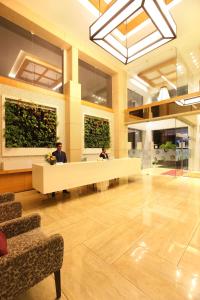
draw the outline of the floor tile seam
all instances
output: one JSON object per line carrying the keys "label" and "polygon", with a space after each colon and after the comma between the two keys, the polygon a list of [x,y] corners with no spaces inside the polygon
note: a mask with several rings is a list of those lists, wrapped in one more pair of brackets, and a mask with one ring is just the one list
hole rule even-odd
{"label": "floor tile seam", "polygon": [[98,253],[87,245],[88,244],[83,243],[83,246],[89,250],[91,252],[97,257],[105,263],[106,265],[111,266],[112,266],[113,263],[108,263],[105,258],[104,258]]}
{"label": "floor tile seam", "polygon": [[[141,206],[132,208],[130,209],[138,210],[142,210],[142,207],[144,206]],[[124,217],[124,213],[123,214],[117,211],[117,214],[120,214],[118,215]],[[106,208],[102,208],[103,211],[108,213],[108,210],[107,212]],[[115,209],[117,208],[120,212],[120,207],[116,206]],[[127,209],[122,211],[125,212],[125,213],[129,210]],[[125,207],[128,208],[128,205]],[[113,213],[111,212],[113,211],[109,212],[110,213]],[[112,211],[112,208],[111,209]]]}
{"label": "floor tile seam", "polygon": [[[66,300],[70,300],[69,299],[65,294],[62,288],[62,282],[61,283],[61,294],[63,294],[66,299]],[[52,273],[48,276],[50,277],[54,280],[52,281],[55,281],[55,278],[54,273]],[[62,268],[61,266],[60,272],[61,280],[62,280]],[[48,278],[47,276],[46,278]]]}
{"label": "floor tile seam", "polygon": [[[122,213],[118,212],[120,213],[117,212],[117,213],[119,216],[120,217],[125,217]],[[102,208],[104,211],[104,212],[108,213],[108,211],[106,209]]]}
{"label": "floor tile seam", "polygon": [[62,293],[66,299],[66,300],[70,300],[70,299],[66,294],[63,289],[62,292]]}
{"label": "floor tile seam", "polygon": [[[145,228],[145,232],[144,232],[136,238],[136,241],[135,239],[132,245],[131,243],[131,246],[125,251],[128,251],[132,246],[133,248],[134,244],[138,243],[139,240],[143,238],[143,237],[151,232],[152,228],[147,228],[146,230]],[[130,221],[126,221],[128,222],[123,224],[124,226],[128,226],[130,222],[131,223],[135,221],[133,220],[128,220]],[[159,227],[160,226],[161,228],[163,225],[162,223],[161,225],[159,224],[157,225],[158,227],[154,227],[153,229],[155,229]],[[125,228],[124,229],[122,232],[123,233],[128,230]],[[109,229],[114,226],[112,225]]]}
{"label": "floor tile seam", "polygon": [[148,300],[148,299],[151,300],[155,300],[152,298],[148,294],[147,295],[145,291],[140,288],[140,287],[135,285],[131,280],[120,272],[115,266],[116,265],[111,264],[111,265],[116,272],[123,278],[127,281],[144,295],[147,299]]}
{"label": "floor tile seam", "polygon": [[98,225],[102,225],[107,227],[109,227],[104,229],[106,230],[110,228],[110,227],[111,226],[98,220],[90,216],[87,217],[87,218],[94,222],[100,224]]}
{"label": "floor tile seam", "polygon": [[[137,219],[138,216],[138,215],[134,217],[134,219],[128,219],[125,223],[124,221],[123,224],[122,223],[118,223],[117,225],[120,225],[118,227],[120,227],[122,225],[123,226],[127,226],[128,224],[133,222],[136,217]],[[109,229],[113,228],[116,228],[116,226],[117,228],[116,224],[114,224],[112,225],[108,225],[110,226],[103,231],[111,230]],[[126,227],[125,229],[124,227],[123,232],[126,231]],[[97,234],[99,235],[103,234],[101,233]],[[102,223],[101,224],[102,226]]]}
{"label": "floor tile seam", "polygon": [[[119,272],[115,265],[116,262],[124,255],[130,250],[130,248],[127,250],[114,261],[111,263],[109,263],[97,253],[92,249],[85,244],[85,241],[79,244],[78,244],[70,249],[66,250],[68,251],[63,254],[70,255],[66,253],[68,252],[69,253],[73,251],[76,247],[82,246],[86,248],[91,252],[98,258],[103,261],[106,265],[110,266],[125,279],[130,282],[133,286],[142,292],[145,296],[149,297],[149,295],[146,295],[145,292],[136,286],[125,276]],[[155,256],[167,263],[171,265],[173,266],[171,267],[178,267],[175,265],[171,263],[173,262],[171,262],[165,258],[142,246],[138,246],[148,251],[149,252],[151,256]],[[185,287],[183,284],[179,283],[178,282],[178,286],[185,288]],[[167,279],[173,284],[175,284],[175,282],[169,278]],[[70,300],[65,294],[62,289],[62,291],[67,299],[68,300]],[[149,298],[150,300],[154,300],[155,299]],[[50,275],[53,277],[53,274]],[[61,271],[62,273],[62,268]]]}
{"label": "floor tile seam", "polygon": [[173,263],[169,261],[165,258],[161,256],[155,252],[146,247],[143,246],[138,243],[138,241],[142,238],[147,234],[149,233],[143,233],[140,237],[136,239],[130,247],[114,261],[111,264],[117,263],[115,262],[118,260],[124,255],[129,252],[131,248],[135,246],[138,247],[142,248],[148,251],[149,253],[150,251],[150,255],[153,256],[153,255],[156,256],[161,259],[171,264]]}
{"label": "floor tile seam", "polygon": [[91,247],[84,243],[88,241],[86,240],[83,242],[84,246],[91,250],[92,252],[96,253],[96,256],[100,257],[105,263],[106,261],[106,264],[112,265],[112,264],[127,252],[136,244],[137,244],[138,240],[142,238],[142,237],[145,233],[142,234],[142,235],[137,238],[134,242],[132,242],[130,246],[127,247],[129,248],[126,248],[125,252],[124,252],[121,254],[120,255],[118,258],[111,263],[109,263],[105,260],[96,252]]}
{"label": "floor tile seam", "polygon": [[[155,300],[154,298],[150,298],[152,297],[148,294],[146,294],[146,292],[138,286],[135,285],[129,278],[124,275],[117,269],[115,265],[113,265],[113,267],[115,270],[117,272],[125,279],[128,281],[135,287],[139,290],[147,297],[148,297],[149,300]],[[168,279],[170,282],[171,283],[174,285],[175,284],[169,277]],[[180,284],[178,284],[178,286],[185,288],[185,287]],[[173,299],[168,299],[171,300]],[[177,286],[177,284],[175,285]]]}
{"label": "floor tile seam", "polygon": [[193,230],[191,234],[188,242],[179,260],[177,264],[177,268],[178,267],[182,260],[184,255],[186,252],[192,240],[198,229],[199,227],[200,229],[200,222],[198,222],[198,223]]}
{"label": "floor tile seam", "polygon": [[[69,225],[77,223],[78,222],[74,222],[70,223],[63,225],[60,227],[58,228],[61,229],[65,228],[66,225]],[[45,225],[41,226],[44,228],[45,227],[49,227],[47,226],[43,226]],[[53,226],[51,225],[53,224],[49,225],[49,226]],[[54,230],[51,232],[50,232],[51,234]]]}
{"label": "floor tile seam", "polygon": [[[175,267],[173,268],[178,268],[176,264],[174,264],[168,260],[164,257],[162,257],[156,253],[155,253],[152,251],[151,250],[139,245],[139,247],[144,249],[148,251],[150,256],[153,256],[158,258],[162,260],[164,264],[165,263],[170,264],[172,268]],[[170,277],[166,276],[164,272],[161,272],[161,274],[165,275],[165,276],[170,283],[176,287],[177,286],[181,288],[182,288],[186,289],[187,287],[186,285],[182,283],[178,283],[172,280]],[[126,255],[126,253],[125,253],[121,255],[118,259],[114,261],[111,265],[113,265],[114,268],[116,268],[115,264],[116,264],[118,260],[120,260],[123,255]],[[119,272],[122,276],[124,275],[120,273],[120,270]],[[127,251],[126,251],[127,253],[130,249]]]}
{"label": "floor tile seam", "polygon": [[[171,265],[173,267],[178,268],[178,267],[177,263],[174,263],[166,258],[167,257],[164,257],[153,251],[148,248],[145,247],[138,244],[138,247],[142,248],[148,251],[150,255],[150,256],[154,256],[160,259],[165,263],[167,263]],[[120,256],[118,259],[111,263],[114,264],[124,255],[131,249],[129,248],[126,252],[121,255]],[[173,282],[170,278],[169,280],[173,283]],[[180,285],[184,287],[184,286],[180,284]]]}
{"label": "floor tile seam", "polygon": [[107,265],[110,267],[112,267],[112,269],[116,272],[123,278],[127,281],[135,288],[141,292],[146,298],[147,296],[149,300],[155,300],[150,298],[149,297],[149,296],[145,294],[142,290],[137,287],[128,279],[122,274],[117,270],[115,266],[114,267],[112,262],[111,264],[106,261],[97,253],[92,249],[87,246],[88,245],[83,244],[83,246],[89,250],[89,251],[93,253],[94,256],[101,260]]}
{"label": "floor tile seam", "polygon": [[[116,226],[116,224],[115,223],[111,225],[111,224],[100,222],[102,221],[97,221],[100,225],[108,226],[108,228],[113,227],[111,226]],[[129,221],[124,222],[122,221],[120,222],[116,222],[117,224],[122,225],[123,223],[123,225],[127,223]],[[90,217],[92,221],[93,220],[95,221],[97,220],[94,218]]]}
{"label": "floor tile seam", "polygon": [[167,223],[159,224],[158,225],[158,226],[153,229],[163,229],[163,227],[167,227],[169,223],[170,225],[170,222],[179,222],[179,220],[169,219],[165,222]]}
{"label": "floor tile seam", "polygon": [[[82,220],[77,220],[79,221],[75,221],[71,223],[69,223],[65,226],[67,227],[70,227],[74,225],[75,224],[81,223]],[[88,219],[90,219],[90,221],[97,223],[100,225],[104,225],[105,227],[105,224],[103,224],[97,221],[92,219],[93,218],[88,217],[87,218]],[[62,227],[62,229],[64,228],[66,227]],[[82,218],[84,219],[85,218],[87,217]]]}
{"label": "floor tile seam", "polygon": [[[91,237],[87,237],[89,238],[85,239],[71,248],[66,251],[69,252],[73,250],[75,248],[79,246],[83,245],[92,251],[93,251],[91,247],[90,249],[85,243],[87,242],[92,238],[93,238],[93,236]],[[111,228],[107,228],[104,230],[108,230]],[[101,223],[100,225],[102,225]]]}
{"label": "floor tile seam", "polygon": [[81,244],[82,246],[82,243],[78,244],[80,243],[77,244],[70,248],[66,250],[64,248],[63,260],[64,262],[65,255],[68,256],[75,248],[80,246]]}

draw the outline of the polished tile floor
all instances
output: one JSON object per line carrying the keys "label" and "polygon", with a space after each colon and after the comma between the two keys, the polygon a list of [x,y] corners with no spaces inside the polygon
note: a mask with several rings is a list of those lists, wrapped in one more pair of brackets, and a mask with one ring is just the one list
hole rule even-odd
{"label": "polished tile floor", "polygon": [[[90,188],[84,187],[76,190],[72,190],[70,196],[63,198],[62,193],[57,193],[56,199],[51,199],[34,191],[30,191],[17,194],[16,198],[22,202],[25,214],[36,212],[41,213],[43,230],[48,234],[59,232],[64,236],[65,244],[64,261],[62,271],[62,300],[171,300],[200,299],[200,179],[181,177],[144,175],[136,178],[132,183],[116,185],[104,192],[96,192]],[[55,299],[55,293],[53,275],[23,294],[16,300],[38,300]]]}

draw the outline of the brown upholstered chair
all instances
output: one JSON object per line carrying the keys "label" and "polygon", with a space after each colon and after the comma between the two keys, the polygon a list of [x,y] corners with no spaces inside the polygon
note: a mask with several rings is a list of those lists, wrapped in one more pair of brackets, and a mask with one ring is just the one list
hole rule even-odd
{"label": "brown upholstered chair", "polygon": [[8,192],[6,193],[0,193],[0,204],[6,202],[10,201],[14,201],[15,199],[15,194],[13,193]]}
{"label": "brown upholstered chair", "polygon": [[41,220],[39,214],[34,214],[32,215],[19,218],[2,223],[0,223],[0,231],[2,231],[6,234],[8,247],[8,254],[0,257],[0,299],[9,300],[14,299],[17,295],[22,293],[36,284],[52,273],[55,275],[56,291],[57,298],[61,297],[60,270],[62,265],[63,259],[64,242],[62,236],[58,234],[47,236],[40,230],[40,224]]}
{"label": "brown upholstered chair", "polygon": [[4,202],[0,203],[0,223],[9,220],[14,219],[20,217],[21,217],[22,213],[22,206],[20,202],[19,202],[7,201],[9,202]]}

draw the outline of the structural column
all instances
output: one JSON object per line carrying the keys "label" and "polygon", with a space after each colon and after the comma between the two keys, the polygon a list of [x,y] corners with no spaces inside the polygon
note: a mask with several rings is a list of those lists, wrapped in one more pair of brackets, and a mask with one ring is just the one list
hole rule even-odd
{"label": "structural column", "polygon": [[80,161],[82,152],[81,145],[81,140],[82,136],[81,131],[81,86],[78,82],[78,48],[71,47],[67,52],[65,49],[64,58],[64,72],[65,76],[64,81],[65,82],[64,86],[64,90],[66,102],[66,114],[65,118],[66,136],[66,150],[69,162]]}
{"label": "structural column", "polygon": [[115,158],[127,157],[128,153],[128,126],[124,124],[124,111],[127,107],[127,74],[125,71],[121,71],[112,76],[112,93],[114,116],[114,152]]}

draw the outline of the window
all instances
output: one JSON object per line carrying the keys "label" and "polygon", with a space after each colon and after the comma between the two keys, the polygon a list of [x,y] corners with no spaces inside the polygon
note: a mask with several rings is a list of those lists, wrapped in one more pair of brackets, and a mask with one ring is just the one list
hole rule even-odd
{"label": "window", "polygon": [[128,103],[128,107],[135,107],[143,105],[143,96],[134,91],[133,91],[129,89],[127,91]]}
{"label": "window", "polygon": [[35,85],[62,93],[62,83],[63,73],[62,68],[63,54],[62,50],[31,33],[1,17],[0,18],[0,42],[1,46],[0,67],[0,75],[2,76],[9,77]]}
{"label": "window", "polygon": [[79,60],[79,82],[81,85],[81,96],[82,100],[88,101],[94,103],[104,106],[108,107],[112,107],[112,77],[108,75],[96,68],[92,66],[81,60]]}

